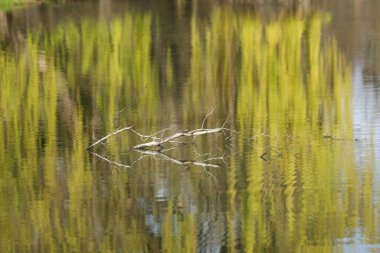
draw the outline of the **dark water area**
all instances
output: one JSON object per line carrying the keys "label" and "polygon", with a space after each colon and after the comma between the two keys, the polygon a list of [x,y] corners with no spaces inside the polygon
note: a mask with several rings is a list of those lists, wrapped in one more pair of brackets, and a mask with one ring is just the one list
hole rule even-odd
{"label": "dark water area", "polygon": [[[0,252],[380,252],[380,21],[380,3],[376,1],[337,1],[295,4],[267,4],[251,1],[119,1],[70,1],[64,4],[39,4],[0,13]],[[226,127],[223,132],[180,138],[164,144],[161,150],[135,151],[132,146],[152,140],[127,130],[111,136],[88,151],[90,144],[127,125],[140,134],[162,138],[185,130]]]}

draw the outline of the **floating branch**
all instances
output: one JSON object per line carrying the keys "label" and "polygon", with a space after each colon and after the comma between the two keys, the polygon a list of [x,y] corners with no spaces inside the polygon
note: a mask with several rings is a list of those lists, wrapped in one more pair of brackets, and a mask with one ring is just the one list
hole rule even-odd
{"label": "floating branch", "polygon": [[103,142],[110,137],[118,134],[123,131],[129,130],[140,137],[142,141],[151,140],[148,142],[142,143],[131,147],[136,150],[141,149],[148,149],[154,147],[160,147],[161,150],[163,144],[170,142],[174,142],[175,139],[183,137],[196,137],[202,135],[217,133],[222,133],[226,136],[225,132],[227,131],[237,133],[236,131],[226,128],[225,125],[227,124],[228,120],[224,122],[223,126],[218,128],[203,128],[207,118],[213,113],[214,109],[210,109],[204,119],[201,128],[192,130],[185,130],[171,135],[167,137],[163,137],[164,133],[168,130],[172,128],[172,127],[167,128],[159,131],[151,135],[145,135],[141,134],[132,128],[133,126],[126,127],[121,129],[118,129],[90,145],[87,149],[89,150],[96,145]]}
{"label": "floating branch", "polygon": [[123,129],[118,129],[104,137],[95,142],[88,147],[87,150],[89,150],[96,145],[103,142],[105,140],[110,137],[114,135],[116,135],[123,131],[132,129],[132,126],[128,126],[130,127],[121,128]]}
{"label": "floating branch", "polygon": [[[217,138],[224,135],[226,140],[230,140],[232,135],[227,135],[226,132],[237,133],[235,130],[232,130],[225,127],[228,121],[227,119],[222,126],[217,128],[203,128],[208,117],[213,113],[214,109],[210,109],[202,122],[201,128],[181,131],[165,137],[164,133],[173,127],[169,127],[164,129],[150,135],[145,135],[140,133],[133,129],[133,126],[125,127],[114,131],[91,144],[87,149],[91,154],[113,165],[126,168],[131,168],[135,163],[144,158],[148,157],[152,157],[155,159],[168,161],[178,165],[187,167],[192,166],[199,166],[203,168],[207,174],[216,180],[215,176],[206,169],[209,168],[220,168],[221,166],[213,162],[218,160],[224,162],[224,156],[218,157],[209,157],[208,159],[200,160],[179,160],[163,152],[165,152],[186,144],[195,144],[195,140],[197,136],[217,133],[218,134]],[[137,144],[131,148],[142,155],[140,157],[130,164],[122,164],[120,163],[98,154],[92,151],[93,147],[99,144],[101,144],[109,138],[124,131],[129,131],[140,137],[140,139],[145,143]],[[182,137],[193,137],[194,139],[192,143],[180,142],[177,139]],[[163,145],[167,143],[178,143],[179,145],[164,150]],[[194,149],[198,157],[203,156],[197,152],[194,145]]]}
{"label": "floating branch", "polygon": [[[173,135],[164,138],[162,137],[158,137],[154,135],[144,135],[139,133],[132,128],[131,126],[120,129],[118,129],[104,137],[98,140],[89,146],[87,149],[88,151],[98,144],[101,143],[110,137],[118,134],[123,131],[129,130],[134,133],[141,137],[142,140],[151,139],[152,141],[136,145],[131,148],[136,149],[144,149],[152,147],[160,146],[168,142],[173,142],[173,140],[182,137],[195,137],[197,136],[228,131],[235,132],[235,131],[224,127],[207,129],[203,129],[187,130],[173,134]],[[161,133],[167,130],[167,128],[158,132]]]}
{"label": "floating branch", "polygon": [[134,146],[133,149],[144,149],[152,147],[160,146],[175,139],[182,137],[195,137],[201,135],[209,134],[213,133],[217,133],[221,132],[225,130],[232,131],[232,130],[222,127],[221,128],[205,129],[201,128],[201,129],[190,130],[186,130],[172,135],[165,138],[155,138],[157,139],[152,141],[140,144]]}

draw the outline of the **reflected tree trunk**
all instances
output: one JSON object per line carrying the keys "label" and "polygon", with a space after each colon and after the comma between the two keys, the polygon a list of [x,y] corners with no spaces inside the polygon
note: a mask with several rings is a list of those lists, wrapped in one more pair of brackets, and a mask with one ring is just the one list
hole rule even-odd
{"label": "reflected tree trunk", "polygon": [[2,40],[3,36],[5,36],[7,34],[8,28],[7,18],[5,13],[4,12],[0,12],[0,41]]}
{"label": "reflected tree trunk", "polygon": [[100,0],[99,3],[99,16],[101,20],[104,20],[108,22],[111,20],[112,6],[112,0]]}

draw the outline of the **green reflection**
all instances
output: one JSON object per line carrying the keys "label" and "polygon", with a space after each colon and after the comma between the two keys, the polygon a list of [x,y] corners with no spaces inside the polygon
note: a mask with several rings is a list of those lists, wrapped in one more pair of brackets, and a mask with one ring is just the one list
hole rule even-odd
{"label": "green reflection", "polygon": [[[0,52],[0,115],[2,120],[0,126],[0,202],[1,248],[6,252],[188,252],[209,249],[225,249],[229,252],[328,252],[342,250],[334,245],[339,238],[353,237],[359,227],[370,243],[378,242],[376,205],[373,201],[373,174],[371,165],[359,172],[355,166],[350,102],[351,96],[351,70],[332,38],[322,34],[329,18],[318,13],[308,16],[289,16],[267,21],[246,12],[235,12],[227,8],[214,8],[207,19],[199,18],[194,12],[188,21],[190,35],[183,45],[186,49],[179,51],[154,22],[158,17],[153,13],[129,9],[108,21],[83,18],[80,23],[69,20],[58,25],[48,33],[42,28],[31,29],[15,50],[8,48]],[[86,149],[94,135],[98,137],[120,126],[135,123],[136,128],[146,130],[165,128],[172,118],[180,121],[179,126],[199,127],[208,108],[215,106],[220,110],[206,122],[209,127],[224,123],[227,112],[231,115],[231,126],[239,131],[226,166],[217,171],[211,171],[216,177],[216,184],[202,168],[183,168],[145,158],[130,170],[114,168],[88,155]],[[124,161],[122,157],[138,139],[125,135],[108,143],[107,154],[116,161]],[[206,152],[213,144],[213,140],[203,139],[199,141],[200,149]],[[188,150],[178,149],[172,155],[186,157]],[[188,64],[179,63],[188,57]]]}
{"label": "green reflection", "polygon": [[[41,1],[33,0],[1,0],[0,3],[0,11],[3,10],[7,10],[22,7],[26,7],[27,4],[32,4],[51,3],[63,3],[67,1],[68,0],[39,0]],[[2,14],[1,12],[0,15]]]}

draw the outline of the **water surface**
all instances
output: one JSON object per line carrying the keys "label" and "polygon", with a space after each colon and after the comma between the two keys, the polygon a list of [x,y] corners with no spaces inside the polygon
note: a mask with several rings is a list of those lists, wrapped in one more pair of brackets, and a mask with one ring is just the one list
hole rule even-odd
{"label": "water surface", "polygon": [[[32,6],[0,14],[0,228],[0,252],[380,252],[380,192],[377,186],[380,181],[380,95],[379,67],[380,35],[376,1],[336,2],[317,7],[276,5],[192,3],[163,1],[159,3],[143,2],[84,1],[57,5]],[[134,151],[130,147],[145,141],[128,130],[94,147],[92,153],[85,150],[90,144],[118,128],[132,125],[136,131],[148,135],[169,127],[163,137],[185,129],[221,127],[224,123],[232,131],[178,140],[187,144],[167,143],[163,153],[145,154]],[[204,123],[205,116],[214,107],[214,111]]]}

